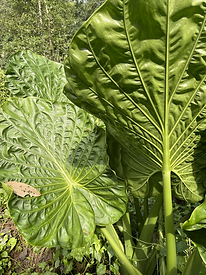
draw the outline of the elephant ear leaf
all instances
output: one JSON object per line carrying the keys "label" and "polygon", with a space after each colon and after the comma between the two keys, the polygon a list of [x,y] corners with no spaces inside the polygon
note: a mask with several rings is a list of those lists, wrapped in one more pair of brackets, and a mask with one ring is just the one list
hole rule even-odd
{"label": "elephant ear leaf", "polygon": [[121,145],[124,152],[122,156],[124,173],[135,196],[144,197],[152,193],[158,193],[161,188],[161,184],[158,178],[164,166],[172,173],[172,185],[174,194],[178,199],[194,202],[202,200],[204,196],[206,183],[206,171],[205,167],[206,141],[205,133],[206,125],[206,53],[205,48],[206,26],[206,6],[204,0],[197,1],[129,0],[108,0],[98,11],[94,13],[76,34],[69,47],[69,53],[65,63],[65,71],[68,82],[65,87],[65,93],[69,99],[79,106],[103,120],[106,124],[108,130]]}
{"label": "elephant ear leaf", "polygon": [[102,226],[116,222],[124,214],[127,200],[125,183],[117,178],[108,165],[108,158],[106,150],[106,138],[104,129],[97,119],[70,103],[54,102],[32,97],[25,98],[12,98],[3,105],[0,112],[0,181],[4,183],[12,182],[14,189],[18,187],[17,183],[23,183],[34,188],[27,188],[27,192],[37,190],[39,195],[22,197],[13,193],[10,186],[6,185],[10,196],[8,207],[12,217],[18,229],[29,243],[36,246],[45,246],[49,247],[58,246],[72,248],[83,246],[91,239],[96,225]]}
{"label": "elephant ear leaf", "polygon": [[6,73],[5,83],[11,95],[11,96],[22,97],[32,96],[44,98],[53,101],[68,101],[63,92],[64,85],[66,84],[66,80],[63,65],[59,63],[50,60],[45,57],[35,54],[30,51],[20,51],[11,56],[9,60],[9,64]]}

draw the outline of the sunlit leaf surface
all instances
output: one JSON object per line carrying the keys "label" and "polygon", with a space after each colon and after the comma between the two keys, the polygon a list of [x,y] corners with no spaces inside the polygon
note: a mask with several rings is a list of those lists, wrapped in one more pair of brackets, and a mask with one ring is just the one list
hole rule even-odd
{"label": "sunlit leaf surface", "polygon": [[37,55],[30,51],[21,51],[16,53],[10,57],[5,79],[6,85],[11,95],[11,96],[24,97],[31,96],[35,96],[51,100],[52,101],[68,101],[63,92],[64,85],[66,84],[66,80],[63,65],[52,61],[43,56]]}
{"label": "sunlit leaf surface", "polygon": [[99,124],[97,119],[70,103],[58,103],[28,96],[26,99],[18,98],[11,99],[3,105],[0,114],[0,182],[16,181],[31,185],[40,192],[41,196],[37,197],[28,197],[22,198],[15,194],[11,195],[8,206],[12,217],[18,229],[31,244],[38,246],[60,246],[70,248],[82,246],[89,241],[94,232],[95,225],[104,225],[116,222],[121,217],[125,210],[125,205],[127,200],[124,182],[117,179],[115,175],[108,166],[108,159],[106,151],[106,142],[105,131]]}
{"label": "sunlit leaf surface", "polygon": [[[82,27],[77,33],[70,45],[69,52],[65,65],[66,75],[68,82],[65,89],[66,94],[70,100],[103,120],[107,125],[110,132],[123,147],[121,160],[125,176],[135,196],[142,197],[156,193],[153,189],[150,179],[162,171],[164,160],[169,158],[169,167],[172,174],[172,182],[174,195],[180,199],[194,202],[203,199],[206,185],[206,140],[205,136],[206,120],[206,52],[205,48],[206,32],[206,1],[180,0],[108,0]],[[161,188],[161,182],[155,178],[156,190]]]}

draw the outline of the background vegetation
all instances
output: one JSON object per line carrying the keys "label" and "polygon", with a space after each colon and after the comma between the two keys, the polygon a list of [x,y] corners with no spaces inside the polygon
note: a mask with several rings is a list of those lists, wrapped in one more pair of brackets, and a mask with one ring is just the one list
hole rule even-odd
{"label": "background vegetation", "polygon": [[1,16],[0,19],[0,67],[5,70],[9,56],[19,50],[30,50],[36,53],[44,56],[52,60],[59,62],[63,61],[67,53],[70,41],[75,33],[79,28],[88,18],[105,0],[57,0],[1,0],[0,11]]}

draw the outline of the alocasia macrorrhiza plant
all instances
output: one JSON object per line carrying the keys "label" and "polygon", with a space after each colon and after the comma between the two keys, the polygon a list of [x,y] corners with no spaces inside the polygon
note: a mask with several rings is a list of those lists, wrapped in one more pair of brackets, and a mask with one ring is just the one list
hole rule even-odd
{"label": "alocasia macrorrhiza plant", "polygon": [[[62,66],[28,52],[14,55],[7,72],[8,88],[15,97],[2,106],[0,117],[0,131],[1,160],[0,181],[5,182],[11,180],[22,181],[35,187],[40,191],[41,196],[32,198],[19,198],[5,185],[11,194],[8,206],[12,216],[22,234],[33,244],[52,246],[59,245],[73,248],[82,245],[89,240],[94,231],[95,225],[101,226],[103,232],[122,262],[122,274],[151,274],[155,273],[156,250],[146,247],[151,241],[158,217],[162,212],[162,194],[163,200],[165,235],[167,246],[167,267],[165,268],[164,257],[159,256],[159,274],[177,275],[176,256],[176,248],[173,219],[172,194],[179,199],[191,202],[198,202],[204,199],[206,188],[205,156],[206,100],[206,53],[205,49],[206,31],[205,27],[206,9],[206,1],[179,0],[151,0],[107,0],[101,8],[93,14],[77,33],[70,45],[69,53],[65,63],[65,69],[67,81],[64,94],[76,105],[71,104],[62,93],[62,88],[66,81],[64,75]],[[197,238],[198,234],[205,234],[205,204],[202,203],[183,226],[197,246],[183,272],[184,275],[199,273],[201,258],[206,264],[205,244]],[[133,241],[129,213],[125,213],[126,199],[124,181],[118,179],[109,167],[106,146],[106,135],[102,122],[94,117],[100,118],[106,125],[108,133],[108,150],[111,166],[118,176],[125,179],[133,195],[139,227],[138,243]],[[157,197],[153,208],[144,221],[138,206],[138,198]],[[122,216],[125,243],[123,247],[112,225]],[[90,115],[74,105],[78,106],[95,115]],[[164,241],[161,235],[158,240],[162,246]],[[161,233],[163,225],[160,218],[159,229]]]}
{"label": "alocasia macrorrhiza plant", "polygon": [[68,57],[65,64],[65,70],[68,83],[65,88],[65,92],[69,99],[79,106],[103,120],[106,124],[109,132],[116,140],[120,144],[121,152],[113,162],[119,174],[126,179],[135,197],[145,197],[158,194],[163,190],[165,234],[167,245],[167,275],[176,274],[176,250],[173,219],[172,194],[179,199],[192,202],[197,202],[204,199],[206,184],[205,153],[206,105],[206,39],[206,1],[180,0],[162,0],[158,1],[138,0],[108,0],[83,26],[77,33],[70,45]]}

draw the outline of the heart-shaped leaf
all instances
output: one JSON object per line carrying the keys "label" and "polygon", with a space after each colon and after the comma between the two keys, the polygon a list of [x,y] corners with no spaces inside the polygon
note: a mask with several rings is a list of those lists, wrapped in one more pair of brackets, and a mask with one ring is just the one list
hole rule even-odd
{"label": "heart-shaped leaf", "polygon": [[[68,82],[64,91],[69,99],[79,106],[103,120],[106,124],[110,132],[126,151],[122,156],[124,173],[135,196],[145,197],[150,193],[154,193],[148,184],[154,175],[165,170],[172,175],[172,185],[175,196],[182,200],[188,200],[193,202],[202,200],[204,196],[206,183],[206,140],[205,136],[206,122],[206,59],[205,41],[206,35],[206,6],[205,1],[179,0],[170,1],[160,0],[108,0],[82,27],[77,33],[70,44],[68,56],[65,63],[65,69]],[[155,179],[156,189],[162,188]]]}
{"label": "heart-shaped leaf", "polygon": [[6,73],[5,82],[11,96],[24,97],[31,96],[35,96],[51,100],[52,101],[68,101],[63,92],[64,85],[66,84],[66,80],[63,65],[59,63],[50,60],[45,57],[35,54],[30,51],[20,51],[11,56],[9,60],[9,64]]}
{"label": "heart-shaped leaf", "polygon": [[38,98],[29,97],[25,98],[13,98],[6,102],[2,107],[0,114],[0,182],[14,181],[21,182],[34,187],[42,194],[38,197],[29,197],[22,198],[13,194],[10,197],[8,205],[11,215],[19,230],[31,245],[42,246],[60,246],[70,248],[82,246],[89,241],[94,232],[96,224],[101,226],[116,222],[124,213],[127,199],[125,187],[125,183],[117,178],[108,165],[108,158],[106,150],[106,143],[105,130],[97,119],[70,103],[52,102]]}

